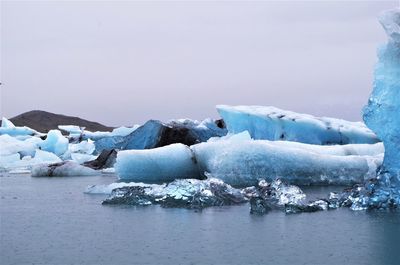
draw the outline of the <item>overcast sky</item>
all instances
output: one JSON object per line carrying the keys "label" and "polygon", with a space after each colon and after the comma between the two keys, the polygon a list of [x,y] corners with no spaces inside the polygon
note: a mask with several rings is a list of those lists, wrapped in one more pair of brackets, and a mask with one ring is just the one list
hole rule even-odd
{"label": "overcast sky", "polygon": [[236,104],[271,105],[285,109],[322,116],[332,116],[352,120],[361,120],[361,107],[366,103],[372,87],[373,69],[376,58],[376,47],[387,39],[376,18],[380,11],[397,6],[397,1],[388,1],[195,1],[120,1],[25,2],[1,1],[1,75],[0,114],[9,117],[34,109],[38,109],[80,117],[101,122],[107,125],[130,125],[143,122],[151,118],[164,120],[187,117],[197,119],[217,116],[215,104]]}

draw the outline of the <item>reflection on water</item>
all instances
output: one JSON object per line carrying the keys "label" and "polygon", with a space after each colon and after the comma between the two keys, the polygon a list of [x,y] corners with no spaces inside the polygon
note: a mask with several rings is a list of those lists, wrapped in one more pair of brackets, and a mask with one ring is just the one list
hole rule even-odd
{"label": "reflection on water", "polygon": [[[0,177],[1,255],[1,264],[41,263],[48,264],[69,264],[73,263],[96,264],[114,264],[118,263],[141,264],[146,263],[161,264],[186,264],[191,262],[195,264],[215,263],[222,264],[258,264],[262,263],[281,264],[400,264],[400,212],[353,212],[348,209],[342,209],[326,212],[308,213],[289,215],[279,212],[273,212],[264,216],[249,215],[249,205],[227,207],[211,208],[198,212],[182,209],[165,209],[157,206],[143,207],[128,207],[124,206],[108,207],[100,205],[104,196],[83,194],[85,186],[95,184],[106,184],[116,181],[113,176],[58,178],[32,178],[26,175],[22,176],[15,175]],[[343,187],[308,187],[304,189],[311,199],[325,196],[332,190],[340,191]]]}

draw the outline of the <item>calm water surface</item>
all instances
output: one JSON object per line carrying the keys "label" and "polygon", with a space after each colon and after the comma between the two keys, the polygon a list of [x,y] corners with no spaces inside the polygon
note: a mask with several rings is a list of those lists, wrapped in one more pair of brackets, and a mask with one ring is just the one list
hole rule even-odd
{"label": "calm water surface", "polygon": [[[198,212],[182,209],[165,209],[158,206],[143,207],[101,206],[103,195],[89,195],[82,193],[87,185],[112,183],[117,179],[112,176],[49,178],[32,178],[28,175],[3,175],[0,179],[0,227],[1,231],[0,264],[201,264],[400,264],[400,212],[355,212],[345,209],[307,214],[289,215],[279,212],[273,212],[264,216],[249,215],[249,205],[211,208]],[[341,189],[330,187],[316,187],[304,189],[310,197],[325,196],[329,191]]]}

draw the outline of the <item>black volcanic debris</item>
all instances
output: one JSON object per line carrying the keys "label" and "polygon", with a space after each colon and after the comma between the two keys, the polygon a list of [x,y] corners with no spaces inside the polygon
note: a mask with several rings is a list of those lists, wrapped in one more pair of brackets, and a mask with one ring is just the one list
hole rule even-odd
{"label": "black volcanic debris", "polygon": [[112,150],[103,150],[98,157],[94,160],[86,162],[83,165],[87,167],[89,167],[96,170],[102,169],[109,168],[113,167],[116,161],[117,153],[118,152],[114,149],[110,149]]}

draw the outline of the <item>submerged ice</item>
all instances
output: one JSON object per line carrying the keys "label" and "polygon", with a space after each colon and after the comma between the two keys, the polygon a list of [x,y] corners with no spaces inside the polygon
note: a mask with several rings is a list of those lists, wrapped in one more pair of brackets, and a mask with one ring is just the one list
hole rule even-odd
{"label": "submerged ice", "polygon": [[123,205],[140,206],[159,205],[163,207],[184,208],[197,210],[214,206],[222,206],[243,204],[248,202],[250,205],[250,213],[255,214],[265,214],[272,210],[279,210],[288,213],[312,212],[333,209],[343,206],[348,206],[349,197],[333,194],[326,200],[319,200],[306,202],[306,195],[299,187],[291,185],[279,179],[269,182],[262,180],[258,182],[255,186],[247,187],[242,189],[233,187],[209,175],[209,179],[203,180],[192,179],[176,180],[166,184],[124,183],[114,183],[107,185],[95,185],[87,187],[85,193],[90,194],[109,194],[108,198],[103,201],[103,205]]}
{"label": "submerged ice", "polygon": [[131,185],[114,189],[109,197],[102,204],[125,204],[139,206],[144,206],[154,204],[158,204],[164,207],[171,207],[195,209],[201,209],[206,207],[215,206],[233,205],[246,202],[248,200],[241,191],[232,187],[217,179],[211,178],[204,181],[193,179],[176,180],[168,184],[147,186],[139,185]]}

